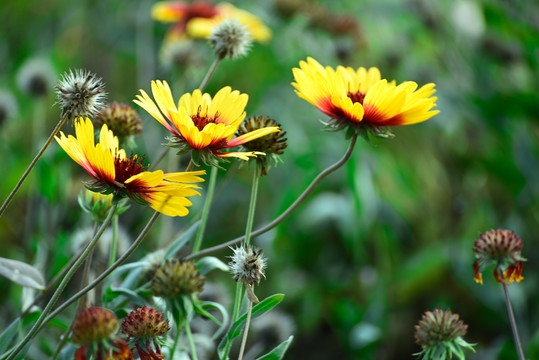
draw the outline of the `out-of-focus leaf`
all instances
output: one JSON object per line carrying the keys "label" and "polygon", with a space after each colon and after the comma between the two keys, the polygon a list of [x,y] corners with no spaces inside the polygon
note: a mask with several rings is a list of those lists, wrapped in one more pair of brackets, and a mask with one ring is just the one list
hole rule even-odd
{"label": "out-of-focus leaf", "polygon": [[177,239],[168,247],[165,253],[164,258],[166,260],[174,256],[182,247],[194,237],[200,225],[200,220],[195,222],[192,226]]}
{"label": "out-of-focus leaf", "polygon": [[45,289],[45,281],[41,273],[34,267],[30,265],[20,261],[9,259],[4,258],[0,258],[0,275],[2,275],[14,282],[20,285],[37,289],[41,290]]}
{"label": "out-of-focus leaf", "polygon": [[229,269],[228,265],[223,262],[217,258],[212,256],[207,256],[202,258],[197,262],[197,267],[201,275],[204,275],[215,269],[219,269],[228,273]]}
{"label": "out-of-focus leaf", "polygon": [[293,336],[290,336],[289,338],[273,349],[273,350],[266,354],[261,357],[257,358],[257,360],[278,360],[282,359],[291,343],[293,339]]}
{"label": "out-of-focus leaf", "polygon": [[3,354],[15,336],[19,327],[21,322],[19,317],[17,319],[8,326],[0,335],[0,354]]}

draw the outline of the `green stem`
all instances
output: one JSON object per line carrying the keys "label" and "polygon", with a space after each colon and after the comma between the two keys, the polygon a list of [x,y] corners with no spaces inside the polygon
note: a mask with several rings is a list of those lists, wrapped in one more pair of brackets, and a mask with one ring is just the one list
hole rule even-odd
{"label": "green stem", "polygon": [[[519,360],[525,360],[525,358],[521,343],[518,332],[518,328],[516,322],[512,308],[510,299],[508,294],[507,285],[504,283],[502,283],[508,315],[513,336],[518,357]],[[503,273],[502,276],[503,279]]]}
{"label": "green stem", "polygon": [[4,212],[19,189],[22,185],[24,181],[50,144],[68,117],[67,113],[62,116],[62,117],[41,149],[32,161],[29,166],[20,179],[8,197],[5,201],[0,209],[0,218]]}
{"label": "green stem", "polygon": [[216,58],[212,64],[205,77],[198,88],[199,90],[203,92],[209,82],[217,67],[220,62],[221,59],[220,58]]}
{"label": "green stem", "polygon": [[25,337],[8,356],[6,360],[13,360],[32,338],[37,334],[45,320],[45,317],[51,312],[52,308],[62,293],[68,283],[74,274],[90,254],[113,217],[117,205],[115,203],[111,208],[107,217],[95,236],[82,254],[73,265],[67,273],[61,282],[38,319],[32,328]]}
{"label": "green stem", "polygon": [[[281,223],[297,209],[301,204],[312,192],[324,178],[338,169],[348,161],[352,153],[357,140],[357,132],[352,138],[347,151],[341,159],[321,172],[311,183],[292,205],[279,216],[267,225],[252,232],[251,237],[255,237],[265,233],[279,225]],[[192,254],[184,258],[185,261],[195,258],[203,256],[228,248],[245,239],[245,236],[241,236],[222,244],[208,248]]]}
{"label": "green stem", "polygon": [[94,288],[119,266],[133,253],[140,244],[147,234],[161,213],[156,211],[151,218],[137,238],[124,254],[110,267],[106,270],[98,277],[91,283],[83,289],[82,289],[68,300],[61,305],[48,316],[43,322],[43,326],[64,310],[70,305],[76,301],[86,293]]}
{"label": "green stem", "polygon": [[189,343],[191,351],[192,359],[193,360],[198,360],[197,356],[196,349],[193,339],[190,327],[189,322],[186,322],[186,326],[185,327],[186,333]]}
{"label": "green stem", "polygon": [[[232,317],[231,324],[230,326],[235,323],[238,318],[239,318],[241,308],[241,304],[243,299],[243,283],[244,282],[240,281],[236,283],[236,287],[235,298]],[[230,351],[232,345],[232,341],[229,341],[226,346],[223,357],[224,359],[228,359],[228,355]]]}
{"label": "green stem", "polygon": [[193,248],[193,254],[196,254],[200,249],[206,226],[210,209],[212,203],[218,169],[218,168],[212,165],[210,175],[210,179],[208,184],[208,188],[205,201],[202,212],[201,224],[196,236]]}
{"label": "green stem", "polygon": [[259,180],[260,176],[259,177],[260,171],[259,166],[255,163],[253,167],[253,173],[251,194],[249,207],[246,228],[245,234],[244,243],[246,247],[249,245],[253,226],[256,204],[258,189]]}
{"label": "green stem", "polygon": [[110,253],[109,262],[109,267],[113,265],[115,261],[117,249],[117,242],[118,222],[118,216],[119,215],[115,214],[112,219],[112,240]]}
{"label": "green stem", "polygon": [[252,313],[253,302],[249,300],[249,305],[244,332],[240,349],[238,360],[242,360],[246,344],[248,332],[249,330]]}
{"label": "green stem", "polygon": [[[178,321],[176,334],[174,342],[172,347],[170,351],[170,360],[173,360],[179,340],[181,333],[181,323],[182,322]],[[180,318],[179,316],[178,319]]]}

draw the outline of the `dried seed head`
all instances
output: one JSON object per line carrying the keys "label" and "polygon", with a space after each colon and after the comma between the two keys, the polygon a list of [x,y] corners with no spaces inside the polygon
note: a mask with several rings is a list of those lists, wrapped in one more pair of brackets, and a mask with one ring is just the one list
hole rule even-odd
{"label": "dried seed head", "polygon": [[106,96],[104,82],[90,71],[80,70],[70,71],[64,74],[60,83],[56,86],[58,99],[57,103],[62,107],[62,116],[67,115],[72,118],[92,116],[98,112],[103,105]]}
{"label": "dried seed head", "polygon": [[259,284],[262,277],[265,277],[266,260],[262,254],[262,250],[247,246],[246,248],[240,247],[232,249],[234,253],[231,257],[231,261],[229,264],[231,273],[233,274],[236,282],[243,281],[249,285]]}
{"label": "dried seed head", "polygon": [[19,87],[22,92],[32,96],[39,97],[47,95],[52,89],[57,79],[57,77],[51,63],[45,59],[41,58],[35,58],[27,61],[18,71],[16,80]]}
{"label": "dried seed head", "polygon": [[[255,139],[243,144],[244,148],[249,151],[259,151],[265,153],[265,156],[257,156],[255,159],[261,168],[261,175],[267,175],[267,171],[271,168],[272,163],[274,165],[281,161],[280,157],[283,153],[287,146],[287,138],[285,138],[286,132],[284,131],[278,131],[259,138]],[[257,117],[251,117],[242,123],[235,135],[239,136],[267,127],[280,127],[281,125],[274,120],[266,116],[261,116]]]}
{"label": "dried seed head", "polygon": [[473,265],[475,281],[482,284],[482,270],[487,266],[491,264],[495,264],[494,273],[494,277],[498,282],[508,284],[514,281],[518,282],[523,279],[522,274],[523,262],[527,260],[521,256],[521,250],[523,246],[523,242],[513,231],[497,229],[488,231],[480,235],[480,238],[475,241],[473,251],[476,257]]}
{"label": "dried seed head", "polygon": [[232,59],[246,55],[252,43],[252,39],[251,34],[247,31],[247,27],[243,25],[236,19],[224,19],[216,25],[208,39],[213,48],[216,55],[220,60],[226,57],[232,58]]}
{"label": "dried seed head", "polygon": [[163,314],[155,309],[144,306],[133,311],[123,320],[121,330],[122,333],[127,335],[130,337],[138,339],[143,338],[153,338],[161,336],[168,332],[170,329],[168,320],[165,320]]}
{"label": "dried seed head", "polygon": [[94,127],[100,129],[104,123],[107,125],[109,129],[113,131],[114,135],[118,136],[119,138],[141,134],[143,127],[142,122],[139,115],[133,108],[126,104],[114,102],[102,108],[95,116],[93,120]]}
{"label": "dried seed head", "polygon": [[119,321],[115,314],[109,310],[99,307],[91,307],[86,309],[79,311],[73,323],[73,330],[72,341],[77,344],[89,344],[109,339],[114,336],[118,329],[119,325]]}
{"label": "dried seed head", "polygon": [[422,347],[422,351],[415,355],[423,355],[422,359],[433,359],[432,354],[437,354],[437,359],[451,358],[453,354],[462,353],[462,348],[473,350],[473,346],[462,339],[467,330],[467,326],[459,318],[458,314],[453,314],[448,310],[443,311],[438,308],[432,312],[428,311],[423,314],[422,318],[415,327],[416,330],[415,335],[416,343]]}
{"label": "dried seed head", "polygon": [[176,259],[169,259],[157,269],[152,280],[152,291],[154,295],[171,299],[180,297],[183,295],[188,295],[202,292],[204,283],[205,277],[199,275],[198,271],[192,262],[182,262]]}

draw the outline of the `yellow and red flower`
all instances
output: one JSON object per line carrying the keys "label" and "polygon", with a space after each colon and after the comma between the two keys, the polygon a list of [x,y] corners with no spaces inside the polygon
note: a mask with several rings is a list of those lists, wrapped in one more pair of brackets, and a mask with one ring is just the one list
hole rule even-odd
{"label": "yellow and red flower", "polygon": [[167,40],[180,39],[184,37],[195,38],[205,38],[209,36],[219,19],[235,19],[245,26],[253,39],[259,42],[267,42],[271,37],[271,32],[258,17],[244,10],[239,9],[228,3],[224,3],[214,4],[210,2],[202,1],[185,2],[183,1],[164,1],[155,3],[152,9],[152,16],[155,20],[168,23],[170,22],[174,23],[167,34]]}
{"label": "yellow and red flower", "polygon": [[[225,87],[218,91],[213,98],[207,93],[202,94],[200,90],[184,94],[180,99],[176,108],[169,85],[164,81],[152,81],[152,91],[155,103],[143,89],[134,102],[143,108],[173,134],[168,145],[179,149],[180,153],[192,150],[201,157],[206,164],[216,165],[216,160],[228,157],[235,157],[247,161],[251,156],[264,155],[264,153],[255,151],[241,152],[221,152],[220,150],[232,148],[269,134],[280,131],[279,126],[265,127],[234,138],[234,135],[243,121],[246,115],[244,110],[248,100],[248,94],[240,94],[238,90],[232,91],[231,87]],[[197,162],[197,157],[193,156],[194,161]]]}
{"label": "yellow and red flower", "polygon": [[300,68],[293,68],[295,81],[293,85],[298,96],[306,100],[332,118],[328,123],[331,128],[338,130],[351,126],[357,127],[364,126],[376,135],[383,135],[380,129],[387,126],[408,125],[425,121],[437,114],[439,110],[432,110],[435,105],[436,97],[431,96],[435,91],[433,82],[418,89],[417,83],[408,81],[398,85],[393,81],[389,82],[381,77],[380,71],[375,66],[368,69],[361,67],[356,70],[349,67],[338,66],[336,70],[328,66],[324,67],[310,56],[306,61],[300,61]]}
{"label": "yellow and red flower", "polygon": [[107,125],[103,125],[100,132],[100,143],[94,144],[94,128],[90,119],[81,118],[75,122],[76,137],[71,136],[67,137],[61,131],[60,138],[56,137],[56,140],[69,156],[86,170],[95,179],[87,186],[94,191],[107,194],[111,193],[118,197],[128,197],[132,199],[149,205],[154,209],[168,216],[185,216],[190,211],[186,208],[192,204],[186,197],[200,194],[195,189],[200,188],[192,183],[205,181],[197,175],[204,175],[205,171],[166,173],[160,170],[151,172],[146,171],[147,166],[142,165],[144,157],[140,158],[136,155],[126,156],[125,150],[119,149],[118,138],[108,129]]}

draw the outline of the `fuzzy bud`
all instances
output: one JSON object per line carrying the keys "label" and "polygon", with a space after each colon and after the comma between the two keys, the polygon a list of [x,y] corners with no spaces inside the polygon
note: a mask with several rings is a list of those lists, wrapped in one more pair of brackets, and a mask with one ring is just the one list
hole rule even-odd
{"label": "fuzzy bud", "polygon": [[247,246],[246,248],[240,247],[232,249],[234,253],[231,257],[231,261],[229,264],[231,273],[233,274],[236,282],[243,281],[249,285],[259,284],[262,277],[265,277],[266,260],[262,254],[262,250]]}
{"label": "fuzzy bud", "polygon": [[157,296],[174,299],[183,296],[202,292],[204,283],[205,277],[199,275],[198,271],[192,262],[182,262],[176,259],[171,259],[166,261],[163,265],[156,269],[154,277],[152,280],[152,291],[156,297]]}
{"label": "fuzzy bud", "polygon": [[72,119],[80,117],[92,116],[97,113],[104,104],[106,94],[104,84],[101,79],[91,72],[79,69],[75,71],[70,71],[64,74],[62,79],[56,87],[58,99],[57,103],[62,107],[62,116],[69,115]]}
{"label": "fuzzy bud", "polygon": [[104,123],[107,125],[109,129],[113,131],[114,135],[118,136],[119,138],[141,134],[143,127],[141,119],[137,112],[133,108],[126,104],[114,102],[102,108],[94,117],[93,121],[95,128],[100,129]]}
{"label": "fuzzy bud", "polygon": [[90,307],[90,308],[79,311],[73,323],[73,330],[72,341],[77,344],[89,344],[109,339],[114,336],[119,326],[119,321],[115,314],[109,310],[99,307]]}
{"label": "fuzzy bud", "polygon": [[17,83],[21,91],[26,94],[37,97],[41,97],[47,95],[56,82],[56,74],[50,62],[44,59],[38,58],[28,60],[22,67],[21,67],[17,74]]}
{"label": "fuzzy bud", "polygon": [[247,30],[247,27],[243,25],[236,19],[224,19],[216,25],[208,39],[213,48],[218,59],[222,59],[228,57],[234,59],[246,55],[252,43],[252,38],[250,34]]}

